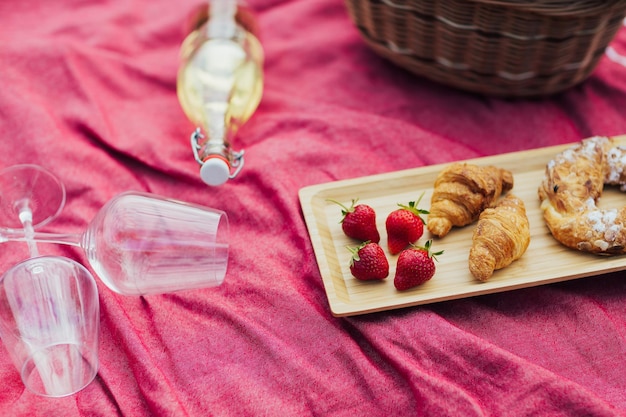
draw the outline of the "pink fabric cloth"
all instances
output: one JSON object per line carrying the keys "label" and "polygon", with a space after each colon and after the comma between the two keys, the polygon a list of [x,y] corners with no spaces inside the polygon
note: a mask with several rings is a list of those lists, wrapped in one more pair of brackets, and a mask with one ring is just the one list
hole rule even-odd
{"label": "pink fabric cloth", "polygon": [[[533,100],[501,100],[468,94],[415,77],[376,56],[361,40],[342,2],[330,0],[252,0],[266,54],[264,99],[254,117],[241,129],[235,147],[246,149],[246,165],[240,177],[220,188],[208,188],[201,181],[187,141],[193,127],[181,111],[175,92],[178,52],[188,16],[201,1],[7,0],[0,2],[0,169],[19,163],[37,163],[54,171],[66,184],[69,201],[60,216],[47,230],[79,232],[109,198],[125,190],[141,190],[225,210],[231,219],[231,259],[225,283],[218,288],[147,297],[125,297],[112,293],[99,281],[101,309],[100,369],[96,380],[79,394],[62,399],[39,398],[26,391],[3,346],[0,350],[0,416],[274,416],[279,415],[354,416],[626,416],[626,286],[623,272],[509,292],[349,318],[332,317],[298,201],[298,189],[313,184],[487,155],[577,141],[591,135],[626,134],[626,68],[604,58],[589,81],[555,97]],[[8,243],[1,247],[2,272],[26,255],[24,245]],[[65,255],[86,264],[85,256],[76,248],[42,245],[42,253]],[[626,52],[626,31],[622,31],[613,45]]]}

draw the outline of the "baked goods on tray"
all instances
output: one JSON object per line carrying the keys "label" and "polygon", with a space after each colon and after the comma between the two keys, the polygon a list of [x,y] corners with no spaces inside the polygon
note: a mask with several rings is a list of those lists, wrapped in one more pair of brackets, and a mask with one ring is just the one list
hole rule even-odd
{"label": "baked goods on tray", "polygon": [[598,208],[597,203],[602,194],[605,184],[621,186],[623,191],[626,181],[626,174],[624,170],[626,163],[626,139],[596,136],[586,139],[556,155],[547,165],[544,178],[539,186],[538,193],[545,221],[554,238],[566,246],[577,250],[599,254],[626,254],[626,207]]}
{"label": "baked goods on tray", "polygon": [[512,194],[507,194],[495,207],[486,209],[481,213],[476,227],[473,232],[472,243],[469,254],[469,269],[473,276],[482,281],[488,280],[493,274],[494,270],[504,268],[520,258],[524,254],[530,243],[530,233],[529,222],[526,212],[524,202],[518,197]]}
{"label": "baked goods on tray", "polygon": [[443,237],[450,231],[453,226],[461,227],[472,223],[477,220],[480,214],[484,209],[493,205],[498,200],[500,196],[513,188],[513,174],[507,170],[492,166],[479,166],[461,162],[457,162],[446,167],[436,178],[428,216],[427,227],[430,232],[439,237]]}

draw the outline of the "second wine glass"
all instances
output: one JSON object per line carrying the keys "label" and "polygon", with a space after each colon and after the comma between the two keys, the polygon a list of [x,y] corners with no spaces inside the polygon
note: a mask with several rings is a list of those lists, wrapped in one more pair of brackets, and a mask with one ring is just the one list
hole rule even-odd
{"label": "second wine glass", "polygon": [[82,234],[66,234],[34,232],[28,238],[22,230],[6,229],[0,231],[0,241],[27,241],[31,238],[37,242],[43,242],[74,245],[82,248],[92,268],[107,287],[120,294],[133,295],[161,294],[184,290],[218,286],[223,282],[227,267],[229,251],[228,237],[229,229],[228,219],[225,212],[141,192],[126,192],[116,196],[101,208]]}
{"label": "second wine glass", "polygon": [[65,190],[62,183],[49,171],[37,165],[25,164],[13,166],[0,171],[0,224],[5,232],[23,235],[29,249],[29,258],[14,265],[0,277],[0,337],[20,375],[25,386],[35,394],[52,397],[61,397],[73,394],[85,388],[96,377],[98,367],[99,313],[99,299],[95,280],[88,270],[73,260],[58,256],[39,256],[37,245],[33,238],[36,229],[53,220],[62,210],[65,200]]}

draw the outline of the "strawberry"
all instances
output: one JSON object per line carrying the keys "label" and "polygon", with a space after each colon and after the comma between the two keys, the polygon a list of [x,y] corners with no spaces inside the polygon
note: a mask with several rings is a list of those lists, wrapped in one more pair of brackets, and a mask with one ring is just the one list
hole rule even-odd
{"label": "strawberry", "polygon": [[413,246],[402,251],[398,258],[394,280],[394,285],[397,290],[406,290],[421,284],[429,280],[434,276],[436,269],[435,264],[436,256],[441,255],[443,251],[432,253],[431,248],[432,241],[428,240],[424,247]]}
{"label": "strawberry", "polygon": [[347,247],[353,254],[350,264],[350,270],[353,276],[360,280],[381,280],[386,278],[389,273],[389,263],[382,248],[378,243],[370,242],[365,242],[357,247]]}
{"label": "strawberry", "polygon": [[425,223],[420,214],[429,214],[428,211],[420,209],[417,206],[423,195],[418,200],[409,202],[408,205],[397,204],[400,208],[390,213],[386,220],[386,227],[388,238],[388,248],[390,253],[394,255],[399,253],[409,245],[415,243],[423,234]]}
{"label": "strawberry", "polygon": [[347,236],[362,241],[370,241],[376,243],[380,242],[380,235],[376,226],[376,214],[373,208],[364,204],[355,205],[359,199],[353,199],[349,208],[338,202],[333,200],[327,200],[342,206],[342,219],[341,221],[342,229]]}

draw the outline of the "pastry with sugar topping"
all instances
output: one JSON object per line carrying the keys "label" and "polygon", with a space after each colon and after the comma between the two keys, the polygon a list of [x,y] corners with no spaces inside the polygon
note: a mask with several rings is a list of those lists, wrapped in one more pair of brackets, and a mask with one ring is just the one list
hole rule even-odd
{"label": "pastry with sugar topping", "polygon": [[544,178],[539,188],[538,193],[545,221],[555,239],[570,248],[591,253],[609,255],[626,253],[626,207],[612,208],[598,208],[597,203],[602,194],[604,185],[618,185],[622,191],[626,191],[626,137],[610,137],[596,136],[584,140],[558,154],[547,164]]}

